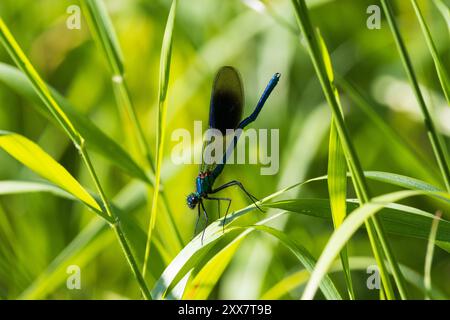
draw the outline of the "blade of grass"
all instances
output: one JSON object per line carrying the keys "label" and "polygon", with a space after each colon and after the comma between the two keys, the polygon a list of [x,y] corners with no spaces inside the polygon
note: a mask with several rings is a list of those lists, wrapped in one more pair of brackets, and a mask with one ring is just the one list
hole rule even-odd
{"label": "blade of grass", "polygon": [[[207,299],[218,280],[236,252],[239,246],[246,236],[255,230],[271,235],[277,239],[298,258],[301,264],[311,273],[314,268],[315,260],[308,250],[291,240],[282,232],[276,229],[265,226],[261,224],[251,226],[231,228],[232,230],[239,229],[244,229],[245,231],[235,238],[225,247],[210,259],[195,277],[186,289],[183,299]],[[332,300],[340,300],[342,299],[339,293],[330,278],[325,278],[321,286],[321,290],[326,298]]]}
{"label": "blade of grass", "polygon": [[438,227],[441,220],[442,213],[438,211],[436,214],[432,224],[430,233],[428,241],[426,256],[425,260],[424,275],[425,299],[428,300],[430,299],[430,293],[432,292],[431,281],[431,270],[435,244],[438,231]]}
{"label": "blade of grass", "polygon": [[419,85],[410,57],[396,21],[394,17],[392,6],[390,2],[385,0],[381,0],[381,3],[390,27],[395,40],[396,45],[404,67],[423,115],[425,127],[432,146],[435,157],[441,171],[442,176],[446,186],[447,191],[450,191],[450,169],[446,160],[446,152],[436,128],[431,115],[427,107],[421,91]]}
{"label": "blade of grass", "polygon": [[446,69],[445,69],[434,42],[432,38],[430,30],[428,27],[416,0],[411,0],[414,10],[418,19],[429,50],[431,54],[437,73],[440,82],[445,96],[448,104],[450,107],[450,79]]}
{"label": "blade of grass", "polygon": [[[330,130],[328,164],[328,189],[330,198],[332,218],[334,227],[335,228],[339,227],[345,218],[346,214],[347,177],[347,171],[346,160],[336,127],[334,115],[331,120]],[[345,247],[340,254],[341,263],[342,263],[344,271],[344,275],[350,300],[354,300],[355,298],[348,261],[347,247]],[[325,64],[330,81],[334,82],[334,76],[330,57],[324,41],[318,32],[319,39],[322,49]],[[342,113],[342,107],[340,103],[339,94],[336,87],[334,89],[335,97],[341,111]]]}
{"label": "blade of grass", "polygon": [[216,254],[200,269],[191,282],[188,283],[182,296],[182,300],[203,300],[207,299],[236,252],[242,242],[251,231],[249,228],[248,231],[241,233]]}
{"label": "blade of grass", "polygon": [[450,200],[450,194],[441,192],[415,191],[401,191],[374,198],[369,202],[358,208],[350,214],[340,227],[334,231],[319,259],[315,269],[311,276],[304,293],[302,299],[308,300],[313,299],[322,278],[327,272],[342,248],[352,236],[362,225],[367,218],[374,215],[378,212],[388,203],[392,203],[416,196],[438,196]]}
{"label": "blade of grass", "polygon": [[[166,295],[170,287],[175,283],[177,279],[180,280],[190,268],[189,267],[201,254],[203,252],[208,249],[208,246],[216,241],[224,235],[223,230],[224,225],[227,225],[236,219],[256,209],[256,205],[252,204],[229,215],[226,220],[223,218],[217,220],[209,224],[204,233],[203,245],[201,239],[201,233],[189,242],[172,261],[166,268],[152,289],[152,296],[156,299],[163,299]],[[302,182],[280,190],[272,194],[257,202],[258,205],[266,202],[295,188],[309,183],[326,179],[323,177],[319,177]],[[225,228],[225,233],[227,233],[228,228]]]}
{"label": "blade of grass", "polygon": [[103,213],[101,208],[91,195],[87,192],[71,174],[62,166],[36,144],[28,139],[18,134],[5,131],[0,131],[0,147],[10,155],[30,169],[46,179],[52,182],[75,197],[79,199],[95,212],[108,221],[113,222],[110,218]]}
{"label": "blade of grass", "polygon": [[78,199],[66,191],[51,184],[39,181],[33,181],[11,180],[2,180],[0,183],[0,194],[5,195],[15,194],[30,193],[36,193],[43,192],[50,193],[54,195],[73,200],[74,199]]}
{"label": "blade of grass", "polygon": [[143,272],[144,276],[150,253],[150,246],[152,233],[156,220],[160,183],[161,171],[161,165],[163,160],[165,133],[165,127],[167,111],[167,94],[170,71],[170,65],[172,52],[173,32],[175,17],[177,2],[177,0],[173,0],[170,10],[164,34],[161,52],[159,82],[158,107],[157,139],[156,150],[155,186],[148,227],[148,231],[146,248],[144,258]]}
{"label": "blade of grass", "polygon": [[128,263],[140,287],[143,294],[146,299],[151,299],[150,293],[143,277],[139,270],[138,266],[127,240],[124,235],[120,224],[110,207],[109,203],[91,161],[85,145],[85,141],[62,110],[46,85],[24,53],[16,41],[1,17],[0,18],[0,40],[3,45],[19,68],[25,73],[33,85],[33,87],[46,106],[70,138],[79,152],[84,163],[93,181],[102,201],[104,213],[115,221],[111,225],[116,235]]}
{"label": "blade of grass", "polygon": [[[328,77],[323,55],[323,49],[320,48],[316,33],[311,22],[306,4],[304,0],[292,0],[297,22],[307,44],[307,49],[320,82],[325,96],[333,114],[336,126],[352,177],[356,192],[362,204],[370,200],[369,190],[363,172],[361,165],[351,140],[342,115],[335,94],[334,85]],[[383,253],[391,265],[396,283],[402,298],[406,298],[406,292],[404,286],[404,281],[388,243],[386,239],[381,225],[375,216],[366,222],[368,225],[367,230],[372,249],[377,260],[384,288],[389,299],[393,299],[394,295],[384,262]]]}
{"label": "blade of grass", "polygon": [[[345,158],[334,122],[334,120],[332,120],[329,142],[328,178],[328,186],[331,204],[331,211],[334,228],[339,227],[345,218],[346,214],[347,173]],[[348,261],[347,249],[345,246],[340,255],[341,262],[343,267],[348,294],[350,299],[354,301],[355,297]]]}
{"label": "blade of grass", "polygon": [[[385,204],[383,210],[379,213],[380,217],[383,222],[387,232],[398,235],[423,239],[429,239],[429,230],[434,220],[434,214],[408,206],[397,204]],[[271,203],[264,204],[263,207],[271,208],[275,208],[319,218],[331,220],[332,217],[330,213],[331,209],[330,201],[327,199],[293,199],[278,201]],[[438,230],[437,240],[450,243],[450,220],[439,219],[441,223]],[[358,208],[359,204],[357,200],[351,199],[347,199],[347,212],[350,213]]]}

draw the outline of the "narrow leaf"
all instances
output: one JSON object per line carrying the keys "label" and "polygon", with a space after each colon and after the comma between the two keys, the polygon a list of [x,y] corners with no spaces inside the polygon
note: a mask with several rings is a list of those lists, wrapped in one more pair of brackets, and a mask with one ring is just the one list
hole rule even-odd
{"label": "narrow leaf", "polygon": [[430,293],[432,292],[431,281],[431,270],[435,244],[440,220],[441,220],[442,212],[437,212],[433,221],[428,241],[426,256],[425,261],[424,279],[425,295],[426,299],[430,299]]}
{"label": "narrow leaf", "polygon": [[70,173],[36,144],[28,139],[18,134],[4,131],[0,131],[0,147],[17,160],[39,175],[55,184],[79,199],[99,214],[101,213],[101,208],[91,195],[86,191]]}
{"label": "narrow leaf", "polygon": [[322,252],[321,256],[318,261],[315,269],[311,276],[302,298],[303,299],[309,300],[313,298],[323,277],[328,271],[336,257],[351,237],[361,226],[366,220],[374,215],[382,209],[383,209],[386,203],[391,203],[415,196],[423,195],[428,196],[435,195],[450,200],[450,194],[439,192],[409,191],[401,191],[374,198],[369,202],[352,212],[338,229],[334,231],[325,248]]}

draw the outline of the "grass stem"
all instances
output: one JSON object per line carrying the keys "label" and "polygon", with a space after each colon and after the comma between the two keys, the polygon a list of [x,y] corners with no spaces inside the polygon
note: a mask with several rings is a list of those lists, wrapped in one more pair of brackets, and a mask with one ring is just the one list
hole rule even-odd
{"label": "grass stem", "polygon": [[109,217],[114,218],[115,223],[112,224],[114,230],[127,261],[140,287],[143,294],[146,299],[151,299],[149,290],[145,283],[144,279],[138,268],[136,260],[131,250],[128,242],[121,228],[120,222],[111,209],[97,175],[87,152],[84,139],[79,133],[57,103],[51,92],[35,69],[22,50],[1,17],[0,18],[0,40],[16,64],[25,74],[32,84],[34,89],[48,109],[68,135],[75,146],[79,151],[83,161],[93,181],[102,201],[104,207],[103,209]]}

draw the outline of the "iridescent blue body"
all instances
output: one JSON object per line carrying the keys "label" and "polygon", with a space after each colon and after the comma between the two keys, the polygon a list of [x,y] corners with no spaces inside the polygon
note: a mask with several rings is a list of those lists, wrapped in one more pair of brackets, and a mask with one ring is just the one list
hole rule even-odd
{"label": "iridescent blue body", "polygon": [[[243,89],[239,74],[236,69],[227,66],[221,68],[218,72],[213,85],[210,108],[210,113],[209,122],[210,128],[218,129],[224,134],[227,129],[243,129],[257,118],[266,101],[277,84],[281,75],[277,72],[269,82],[251,115],[240,121],[244,102]],[[227,198],[219,198],[209,196],[224,189],[235,185],[241,188],[246,194],[255,204],[259,208],[255,202],[256,198],[246,191],[242,184],[238,181],[231,181],[217,188],[213,188],[214,183],[217,178],[222,172],[229,156],[236,145],[240,135],[235,135],[229,146],[227,147],[221,163],[217,163],[211,166],[202,164],[199,174],[196,179],[196,191],[190,194],[187,198],[187,204],[189,208],[193,209],[198,205],[198,218],[200,215],[200,207],[203,211],[207,223],[208,217],[203,202],[204,199],[211,200],[217,200],[219,205],[219,216],[220,214],[220,201],[228,201],[228,207],[224,219],[223,226],[226,222],[226,216],[231,204],[231,199]]]}

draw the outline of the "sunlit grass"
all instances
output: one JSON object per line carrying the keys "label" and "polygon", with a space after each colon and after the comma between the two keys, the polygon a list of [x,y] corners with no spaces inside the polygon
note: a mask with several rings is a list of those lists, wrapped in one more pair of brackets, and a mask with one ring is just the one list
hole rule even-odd
{"label": "sunlit grass", "polygon": [[[0,114],[1,171],[0,194],[0,298],[14,299],[79,298],[214,299],[239,297],[236,285],[252,284],[251,298],[272,299],[364,299],[375,296],[390,299],[448,299],[450,292],[449,276],[432,271],[447,263],[450,250],[449,194],[450,174],[446,157],[448,141],[434,122],[433,105],[424,103],[421,74],[430,74],[429,87],[448,104],[449,84],[446,56],[450,43],[441,41],[434,28],[449,20],[445,1],[430,1],[430,8],[415,0],[405,4],[413,14],[402,19],[417,26],[425,38],[411,40],[411,31],[403,28],[393,4],[397,1],[381,1],[385,17],[380,31],[370,31],[381,44],[381,51],[369,53],[374,48],[367,30],[355,28],[351,21],[333,21],[341,2],[296,0],[267,3],[256,1],[218,4],[212,1],[197,9],[182,1],[112,5],[101,0],[82,0],[82,12],[87,25],[80,31],[82,46],[64,56],[56,69],[47,71],[37,57],[36,48],[45,43],[46,30],[37,29],[35,36],[23,37],[20,23],[12,23],[10,13],[0,20],[1,58],[9,59],[0,64],[0,103],[4,105],[5,114]],[[209,92],[212,76],[219,66],[229,64],[241,68],[247,91],[247,108],[258,96],[262,81],[275,72],[283,72],[283,78],[255,126],[280,128],[280,172],[275,176],[256,176],[251,166],[227,166],[224,175],[238,178],[261,199],[258,203],[268,214],[259,213],[254,205],[248,205],[233,192],[233,207],[226,220],[212,214],[202,242],[201,233],[191,239],[195,214],[186,207],[184,198],[194,184],[196,165],[174,166],[167,145],[174,127],[191,129],[193,120],[207,119]],[[416,123],[399,111],[385,109],[372,96],[372,85],[378,77],[390,73],[402,75],[405,70],[424,120]],[[97,47],[100,61],[109,67],[106,72],[93,62],[104,81],[93,94],[97,104],[89,115],[82,112],[90,106],[75,106],[68,99],[72,78],[79,77],[88,89],[92,80],[84,71],[83,56],[90,60]],[[75,264],[83,270],[83,289],[79,292],[65,291],[66,267]],[[380,268],[382,291],[369,292],[365,285],[366,267],[375,264]],[[53,152],[58,140],[39,135],[55,125],[75,147],[63,147],[60,153]],[[409,55],[409,41],[422,49],[422,55]],[[249,261],[256,242],[263,260]],[[356,12],[366,4],[344,3]],[[419,244],[415,257],[409,247],[409,241]],[[76,65],[74,75],[66,73],[67,65]],[[122,53],[136,51],[136,61]],[[67,31],[53,21],[50,28]],[[354,50],[367,55],[353,59]],[[14,266],[16,277],[7,277]],[[440,20],[428,18],[436,12]],[[208,10],[220,8],[214,16]],[[127,36],[131,29],[137,37]],[[141,44],[129,39],[143,39]]]}

